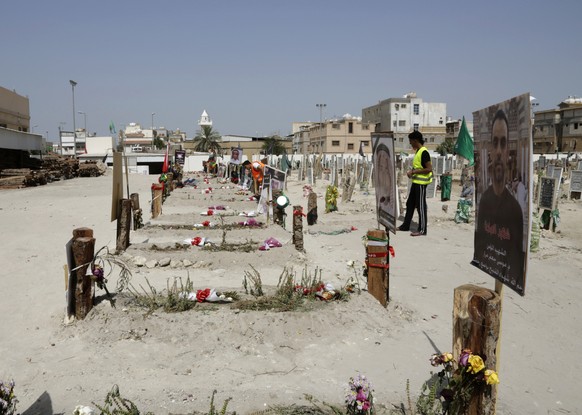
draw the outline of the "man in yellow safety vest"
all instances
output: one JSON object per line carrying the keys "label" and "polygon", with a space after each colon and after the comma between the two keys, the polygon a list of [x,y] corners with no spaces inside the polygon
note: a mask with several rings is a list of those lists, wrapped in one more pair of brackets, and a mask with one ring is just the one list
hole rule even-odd
{"label": "man in yellow safety vest", "polygon": [[416,232],[412,232],[410,236],[421,236],[427,234],[427,210],[426,195],[427,185],[432,182],[432,164],[429,152],[424,145],[424,140],[422,134],[418,131],[414,131],[408,135],[410,144],[415,151],[415,155],[413,161],[412,169],[407,172],[407,176],[412,179],[412,183],[409,195],[406,204],[406,212],[404,221],[398,229],[401,231],[409,231],[414,212],[417,209],[419,216],[418,228]]}

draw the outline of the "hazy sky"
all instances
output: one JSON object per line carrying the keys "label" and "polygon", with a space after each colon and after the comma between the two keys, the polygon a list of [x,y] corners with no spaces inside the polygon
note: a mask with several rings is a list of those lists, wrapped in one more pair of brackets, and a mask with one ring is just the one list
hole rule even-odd
{"label": "hazy sky", "polygon": [[[110,120],[119,128],[134,121],[149,129],[154,111],[154,125],[186,131],[188,137],[195,135],[200,114],[206,109],[220,134],[260,135],[289,134],[293,121],[320,121],[318,103],[325,103],[324,119],[349,113],[360,117],[362,108],[413,91],[427,102],[446,102],[448,116],[472,118],[471,112],[529,91],[539,101],[538,109],[551,109],[570,95],[582,96],[582,40],[581,29],[582,0],[473,1],[379,1],[266,0],[100,1],[22,0],[2,3],[0,85],[30,98],[31,122],[37,132],[55,139],[60,122],[65,130],[72,130],[73,119],[71,79],[78,83],[75,89],[75,110],[86,112],[88,131],[107,135]],[[77,113],[76,126],[82,129],[85,118]]]}

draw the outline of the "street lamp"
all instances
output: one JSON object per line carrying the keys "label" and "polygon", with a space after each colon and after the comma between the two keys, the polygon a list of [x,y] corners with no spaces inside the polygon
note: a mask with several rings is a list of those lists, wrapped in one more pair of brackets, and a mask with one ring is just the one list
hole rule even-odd
{"label": "street lamp", "polygon": [[75,87],[78,83],[70,79],[70,84],[72,88],[72,95],[73,115],[73,130],[74,151],[74,156],[75,160],[77,158],[76,145],[76,123],[75,102]]}
{"label": "street lamp", "polygon": [[151,125],[152,133],[153,135],[154,125],[154,115],[157,113],[153,112],[151,114]]}

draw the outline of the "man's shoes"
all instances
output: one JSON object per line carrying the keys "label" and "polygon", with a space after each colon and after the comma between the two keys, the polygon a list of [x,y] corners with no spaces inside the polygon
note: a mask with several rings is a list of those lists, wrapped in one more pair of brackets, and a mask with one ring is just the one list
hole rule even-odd
{"label": "man's shoes", "polygon": [[403,227],[402,225],[396,228],[398,229],[396,230],[401,231],[409,231],[409,228],[405,227]]}
{"label": "man's shoes", "polygon": [[424,236],[427,235],[419,232],[411,232],[410,236]]}

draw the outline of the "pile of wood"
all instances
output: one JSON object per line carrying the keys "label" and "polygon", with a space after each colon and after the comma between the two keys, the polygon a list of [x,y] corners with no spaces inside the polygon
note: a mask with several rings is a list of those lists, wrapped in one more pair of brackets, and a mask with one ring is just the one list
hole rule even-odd
{"label": "pile of wood", "polygon": [[48,155],[43,158],[42,169],[48,171],[49,181],[56,181],[62,178],[69,179],[79,176],[79,164],[77,160],[57,155]]}
{"label": "pile of wood", "polygon": [[32,170],[28,168],[22,168],[18,169],[3,169],[0,173],[0,187],[5,188],[19,188],[29,186],[35,186],[47,184],[48,181],[46,172],[42,170]]}
{"label": "pile of wood", "polygon": [[88,162],[81,164],[79,164],[78,169],[79,169],[78,173],[79,177],[95,177],[100,176],[104,174],[107,168],[105,164],[101,162]]}

